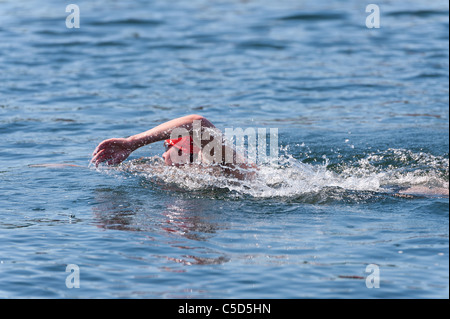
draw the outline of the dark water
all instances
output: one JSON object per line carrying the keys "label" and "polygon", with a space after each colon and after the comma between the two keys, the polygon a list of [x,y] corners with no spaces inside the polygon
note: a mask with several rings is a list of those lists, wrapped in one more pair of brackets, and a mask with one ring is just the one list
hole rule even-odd
{"label": "dark water", "polygon": [[[444,1],[378,2],[381,12],[381,29],[367,29],[365,4],[355,0],[341,1],[158,1],[76,1],[80,9],[80,29],[67,29],[65,5],[57,1],[1,1],[0,7],[0,298],[449,298],[448,196],[393,197],[391,192],[405,187],[448,188],[449,174],[449,65],[448,3]],[[222,130],[229,127],[279,128],[280,165],[262,167],[258,180],[238,185],[201,173],[138,167],[138,157],[155,157],[163,152],[160,142],[135,152],[126,164],[110,170],[88,167],[91,152],[100,141],[112,137],[123,137],[142,132],[162,122],[189,113],[203,114]],[[368,288],[366,267],[372,263],[379,267],[380,288]],[[68,264],[78,265],[80,288],[67,288]],[[42,167],[43,163],[66,163],[82,167]]]}

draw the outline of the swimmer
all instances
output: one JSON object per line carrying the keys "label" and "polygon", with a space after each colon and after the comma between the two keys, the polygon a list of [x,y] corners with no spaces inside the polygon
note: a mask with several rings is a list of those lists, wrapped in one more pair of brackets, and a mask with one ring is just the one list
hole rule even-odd
{"label": "swimmer", "polygon": [[[164,123],[142,133],[125,138],[113,138],[105,140],[98,145],[93,153],[91,162],[97,166],[104,162],[109,165],[114,165],[119,164],[128,158],[130,154],[139,148],[152,143],[163,141],[166,149],[162,156],[166,165],[173,166],[179,166],[193,163],[206,165],[215,164],[223,170],[223,172],[239,179],[244,179],[254,175],[256,170],[256,165],[245,160],[244,156],[236,152],[233,148],[226,146],[221,133],[209,120],[202,116],[198,115],[188,115]],[[197,138],[198,142],[194,142],[196,134],[202,138]]]}
{"label": "swimmer", "polygon": [[[244,156],[225,144],[221,132],[205,117],[198,115],[188,115],[164,123],[142,133],[125,138],[113,138],[105,140],[99,144],[93,152],[91,162],[97,166],[104,162],[109,165],[119,164],[127,159],[132,152],[143,146],[163,140],[166,150],[162,156],[166,165],[173,166],[180,166],[188,164],[198,164],[210,166],[212,163],[224,173],[229,176],[242,180],[254,177],[258,169],[256,165],[245,160]],[[410,198],[425,196],[449,196],[448,187],[429,188],[427,187],[411,186],[394,191],[390,194],[397,197]],[[210,145],[212,141],[219,141],[215,148]],[[201,138],[195,143],[195,134],[200,134]]]}

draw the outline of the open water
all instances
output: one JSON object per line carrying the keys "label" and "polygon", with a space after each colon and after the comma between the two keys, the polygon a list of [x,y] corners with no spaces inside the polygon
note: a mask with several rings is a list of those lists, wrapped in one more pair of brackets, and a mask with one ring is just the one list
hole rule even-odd
{"label": "open water", "polygon": [[[227,0],[155,1],[75,1],[80,9],[80,28],[66,28],[66,4],[59,1],[2,1],[0,10],[0,298],[449,298],[449,198],[442,195],[397,197],[392,194],[407,187],[449,189],[449,9],[447,1],[378,1],[381,28],[367,28],[364,1]],[[219,128],[279,128],[279,163],[262,165],[257,179],[239,184],[201,171],[162,168],[156,157],[163,152],[162,142],[137,150],[123,165],[112,168],[89,166],[90,155],[98,143],[107,138],[134,135],[170,119],[192,113],[204,115]],[[67,265],[78,268],[79,288],[70,288],[75,280]],[[40,164],[68,164],[77,166],[48,166]]]}

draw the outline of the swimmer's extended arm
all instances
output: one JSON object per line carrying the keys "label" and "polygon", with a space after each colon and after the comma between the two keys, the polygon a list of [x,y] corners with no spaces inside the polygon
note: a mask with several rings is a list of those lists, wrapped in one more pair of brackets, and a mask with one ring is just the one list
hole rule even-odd
{"label": "swimmer's extended arm", "polygon": [[191,133],[193,129],[193,125],[194,121],[201,121],[201,128],[214,128],[213,124],[205,118],[199,115],[190,115],[172,120],[159,125],[145,132],[125,138],[116,138],[108,139],[100,143],[96,148],[93,153],[91,162],[97,165],[105,161],[109,165],[113,165],[118,164],[125,160],[132,152],[141,147],[158,141],[169,139],[173,130],[177,128],[183,128]]}

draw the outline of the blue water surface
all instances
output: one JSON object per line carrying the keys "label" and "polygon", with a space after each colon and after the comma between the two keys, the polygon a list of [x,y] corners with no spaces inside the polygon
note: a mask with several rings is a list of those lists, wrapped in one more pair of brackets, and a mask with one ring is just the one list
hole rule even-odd
{"label": "blue water surface", "polygon": [[[381,28],[366,27],[366,3],[359,1],[230,0],[152,1],[75,1],[80,9],[80,28],[66,28],[66,3],[7,0],[0,2],[0,298],[449,298],[449,198],[443,195],[393,196],[395,190],[411,187],[449,189],[449,9],[447,1],[378,1]],[[97,144],[110,137],[124,137],[143,132],[166,120],[193,113],[203,115],[220,128],[277,128],[279,133],[280,166],[262,166],[261,179],[242,185],[171,170],[156,173],[156,166],[140,167],[138,158],[160,156],[164,149],[159,142],[136,151],[125,164],[114,168],[88,166],[90,157]],[[67,286],[69,264],[79,268],[79,289]],[[378,267],[379,288],[369,288],[372,279],[369,264]],[[49,166],[41,164],[68,164],[76,166]]]}

